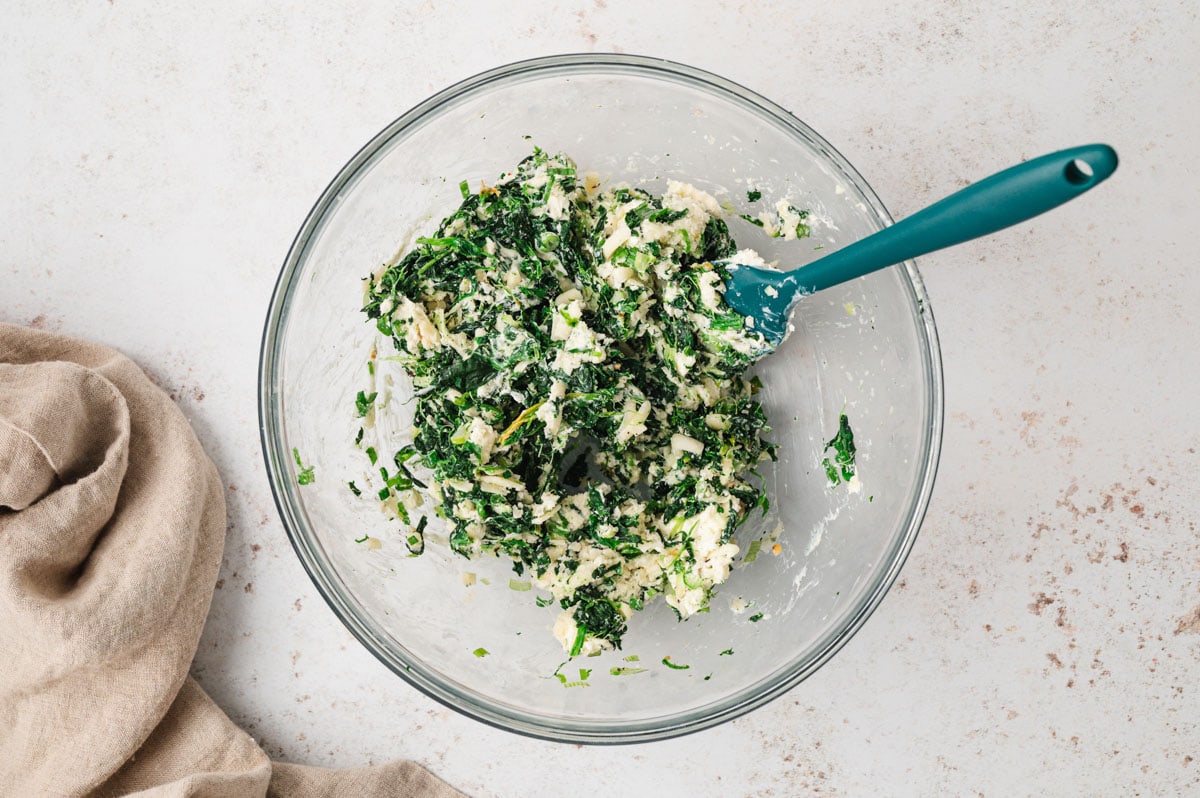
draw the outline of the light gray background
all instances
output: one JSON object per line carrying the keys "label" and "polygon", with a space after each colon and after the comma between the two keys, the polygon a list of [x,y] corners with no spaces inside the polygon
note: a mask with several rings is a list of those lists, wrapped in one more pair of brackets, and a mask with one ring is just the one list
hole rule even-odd
{"label": "light gray background", "polygon": [[[1200,572],[1197,388],[1200,276],[1193,240],[1200,228],[1196,167],[1200,23],[1194,3],[788,2],[384,3],[159,3],[93,0],[72,3],[7,2],[0,40],[0,319],[97,339],[122,349],[144,365],[181,404],[226,480],[230,526],[222,574],[193,672],[215,699],[277,758],[340,767],[411,757],[474,796],[582,795],[605,786],[625,796],[1180,794],[1200,789]],[[1123,161],[1114,179],[1084,198],[1022,227],[920,261],[941,335],[946,379],[946,443],[930,513],[902,576],[873,619],[826,668],[783,698],[739,721],[673,742],[599,750],[526,740],[456,716],[395,679],[341,628],[298,565],[275,513],[259,453],[254,391],[261,325],[278,268],[312,201],[358,147],[412,104],[459,79],[511,60],[569,51],[615,51],[664,56],[723,74],[780,102],[835,144],[866,177],[897,218],[1009,163],[1094,139],[1114,144]]]}

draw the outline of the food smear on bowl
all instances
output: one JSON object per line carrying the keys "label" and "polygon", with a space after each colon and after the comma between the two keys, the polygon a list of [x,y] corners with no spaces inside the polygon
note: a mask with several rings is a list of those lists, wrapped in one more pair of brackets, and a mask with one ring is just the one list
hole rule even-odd
{"label": "food smear on bowl", "polygon": [[[562,609],[552,629],[570,657],[618,647],[634,613],[661,595],[682,620],[707,609],[715,587],[725,582],[739,549],[733,537],[756,509],[766,513],[769,502],[753,469],[776,454],[763,408],[755,397],[762,384],[745,371],[772,346],[722,300],[727,275],[715,260],[762,264],[755,252],[736,249],[716,199],[688,183],[670,181],[663,196],[623,185],[602,187],[596,174],[580,175],[571,158],[537,149],[514,169],[475,191],[462,183],[463,202],[429,237],[421,238],[367,280],[364,311],[395,350],[379,356],[400,363],[415,388],[413,438],[380,471],[385,484],[378,497],[405,525],[401,533],[413,555],[423,552],[430,513],[446,521],[450,549],[468,558],[493,555],[511,558],[515,572],[550,594]],[[791,234],[808,234],[798,214],[787,219]]]}

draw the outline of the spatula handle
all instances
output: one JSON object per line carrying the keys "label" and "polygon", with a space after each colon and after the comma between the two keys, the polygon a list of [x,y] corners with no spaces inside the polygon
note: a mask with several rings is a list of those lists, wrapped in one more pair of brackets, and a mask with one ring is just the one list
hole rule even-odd
{"label": "spatula handle", "polygon": [[973,184],[879,232],[822,258],[795,272],[803,293],[820,290],[909,259],[973,239],[985,236],[1043,213],[1076,197],[1102,182],[1116,170],[1118,159],[1112,147],[1102,144],[1090,144],[1048,154],[1009,168]]}

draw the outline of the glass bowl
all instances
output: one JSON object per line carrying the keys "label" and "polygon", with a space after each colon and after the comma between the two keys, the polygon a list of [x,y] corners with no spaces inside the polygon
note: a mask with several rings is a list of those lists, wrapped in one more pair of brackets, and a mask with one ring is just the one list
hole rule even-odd
{"label": "glass bowl", "polygon": [[[494,726],[543,738],[584,743],[636,742],[681,735],[739,716],[789,690],[828,661],[865,621],[891,586],[913,544],[931,493],[942,436],[942,381],[935,327],[917,269],[911,261],[805,299],[794,316],[795,332],[756,368],[780,460],[762,469],[771,509],[738,532],[743,557],[766,536],[753,562],[738,564],[707,612],[680,623],[665,602],[656,601],[632,620],[622,650],[568,662],[550,631],[559,608],[539,606],[501,559],[466,560],[438,543],[435,523],[424,555],[410,558],[395,522],[388,523],[375,501],[353,496],[347,481],[367,486],[373,470],[353,440],[362,420],[355,417],[354,394],[368,385],[366,363],[379,335],[361,312],[361,281],[414,236],[427,233],[460,202],[460,181],[493,181],[537,147],[571,154],[581,169],[662,193],[669,178],[692,182],[733,206],[728,221],[737,243],[793,267],[883,228],[891,218],[866,182],[834,148],[783,108],[721,77],[665,61],[619,54],[547,57],[500,67],[444,90],[397,119],[354,156],[317,201],[287,255],[269,308],[261,354],[259,407],[264,454],[277,504],[298,556],[332,609],[363,644],[400,677],[438,701]],[[813,211],[814,237],[797,241],[773,239],[737,217],[785,198]],[[821,464],[845,412],[858,446],[858,482],[832,486]],[[403,435],[406,385],[401,375],[391,388],[398,419],[381,434]],[[315,480],[299,486],[296,451]],[[757,204],[746,197],[751,188],[763,192]]]}

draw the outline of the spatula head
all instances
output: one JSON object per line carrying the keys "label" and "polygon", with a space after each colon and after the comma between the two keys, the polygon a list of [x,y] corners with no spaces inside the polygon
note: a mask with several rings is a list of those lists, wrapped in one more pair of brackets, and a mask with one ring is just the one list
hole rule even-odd
{"label": "spatula head", "polygon": [[797,282],[795,277],[785,272],[727,261],[717,263],[729,272],[724,299],[733,310],[753,321],[751,328],[764,336],[772,346],[778,345],[786,334],[791,310],[796,298]]}

